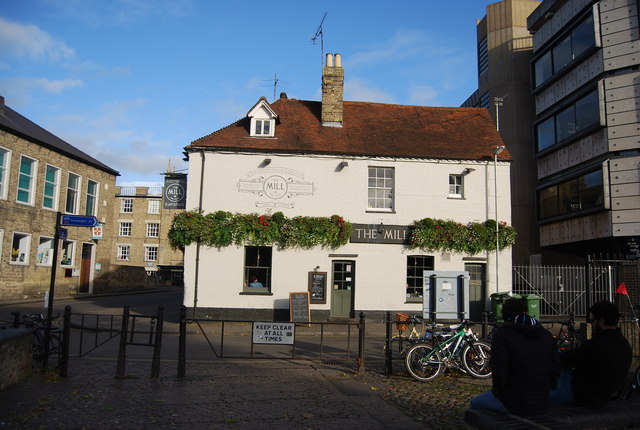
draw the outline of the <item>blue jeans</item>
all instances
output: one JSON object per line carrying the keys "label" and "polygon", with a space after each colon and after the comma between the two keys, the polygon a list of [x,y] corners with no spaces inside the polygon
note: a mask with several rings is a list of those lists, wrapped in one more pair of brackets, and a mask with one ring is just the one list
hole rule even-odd
{"label": "blue jeans", "polygon": [[486,409],[495,411],[503,413],[509,413],[508,409],[504,405],[501,400],[495,397],[492,391],[489,390],[472,398],[470,402],[472,409]]}
{"label": "blue jeans", "polygon": [[575,399],[573,393],[572,387],[573,371],[572,369],[563,369],[557,381],[557,387],[550,392],[549,399],[551,404],[570,404],[575,403]]}

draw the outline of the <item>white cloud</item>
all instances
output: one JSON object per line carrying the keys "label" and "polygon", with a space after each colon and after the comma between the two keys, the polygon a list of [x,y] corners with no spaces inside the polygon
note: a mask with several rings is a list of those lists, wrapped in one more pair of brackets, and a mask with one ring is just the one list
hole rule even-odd
{"label": "white cloud", "polygon": [[343,99],[353,101],[363,101],[385,103],[395,103],[395,100],[393,96],[377,88],[370,86],[362,80],[358,79],[352,79],[345,82],[345,95]]}
{"label": "white cloud", "polygon": [[84,81],[76,79],[70,79],[54,80],[46,78],[10,78],[0,80],[0,88],[6,88],[8,89],[7,93],[14,95],[24,94],[34,89],[41,89],[52,94],[59,94],[66,90],[70,89],[84,87]]}
{"label": "white cloud", "polygon": [[73,49],[68,47],[64,42],[55,38],[35,25],[25,25],[18,23],[9,21],[0,16],[0,56],[26,57],[36,61],[47,60],[53,62],[59,62],[63,60],[74,59],[75,53]]}
{"label": "white cloud", "polygon": [[424,53],[430,45],[424,32],[415,30],[416,31],[398,30],[389,41],[377,44],[366,51],[353,54],[350,58],[345,58],[346,67],[356,67],[384,61],[392,62]]}
{"label": "white cloud", "polygon": [[437,98],[439,94],[437,90],[429,86],[416,86],[409,89],[409,103],[413,105],[433,106],[437,104]]}

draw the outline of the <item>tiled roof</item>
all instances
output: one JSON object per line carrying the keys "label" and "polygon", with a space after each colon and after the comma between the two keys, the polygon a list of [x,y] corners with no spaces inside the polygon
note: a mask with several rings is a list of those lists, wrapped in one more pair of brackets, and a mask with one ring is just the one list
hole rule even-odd
{"label": "tiled roof", "polygon": [[[344,102],[344,116],[343,127],[323,127],[320,120],[321,102],[282,98],[270,105],[278,116],[274,138],[249,137],[250,120],[246,117],[222,129],[194,141],[187,147],[187,151],[208,148],[218,150],[326,154],[357,156],[478,160],[493,157],[493,149],[503,143],[486,108],[452,108],[413,106],[362,102]],[[507,150],[498,155],[500,159],[511,159]]]}
{"label": "tiled roof", "polygon": [[0,96],[0,129],[22,137],[32,142],[84,163],[113,175],[119,176],[119,172],[104,164],[63,140],[26,118],[4,104],[4,98]]}

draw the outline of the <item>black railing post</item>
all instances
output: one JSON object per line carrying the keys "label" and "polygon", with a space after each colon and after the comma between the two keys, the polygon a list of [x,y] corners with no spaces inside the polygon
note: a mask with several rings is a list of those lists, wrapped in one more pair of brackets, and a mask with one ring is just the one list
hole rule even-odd
{"label": "black railing post", "polygon": [[160,305],[158,309],[157,321],[156,328],[153,358],[152,365],[151,378],[155,378],[159,377],[161,353],[161,349],[163,330],[164,310],[164,306]]}
{"label": "black railing post", "polygon": [[386,347],[385,352],[385,373],[389,376],[392,372],[392,359],[391,342],[392,332],[391,323],[392,325],[391,316],[391,312],[387,312],[385,320],[386,330],[386,334],[385,343]]}
{"label": "black railing post", "polygon": [[121,327],[120,334],[120,341],[117,364],[116,375],[116,379],[123,378],[124,376],[126,360],[126,352],[127,338],[129,317],[130,311],[129,306],[125,306],[123,311]]}
{"label": "black railing post", "polygon": [[10,313],[13,315],[13,328],[19,328],[20,324],[20,312],[16,311]]}
{"label": "black railing post", "polygon": [[70,342],[71,316],[71,306],[66,305],[64,311],[63,324],[62,349],[60,359],[60,373],[59,373],[61,377],[67,377],[68,375],[69,354]]}
{"label": "black railing post", "polygon": [[186,322],[187,308],[183,305],[180,310],[179,336],[178,365],[178,378],[182,378],[186,376]]}
{"label": "black railing post", "polygon": [[487,333],[488,319],[488,313],[487,311],[483,311],[482,314],[482,338],[486,338]]}
{"label": "black railing post", "polygon": [[358,373],[361,374],[365,372],[365,344],[366,334],[365,317],[365,313],[361,311],[359,322],[359,345],[358,368]]}

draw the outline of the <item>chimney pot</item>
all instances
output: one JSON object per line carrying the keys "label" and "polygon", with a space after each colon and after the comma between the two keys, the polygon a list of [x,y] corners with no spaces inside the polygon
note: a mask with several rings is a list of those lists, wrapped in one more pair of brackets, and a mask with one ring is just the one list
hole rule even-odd
{"label": "chimney pot", "polygon": [[335,56],[335,67],[342,67],[341,62],[341,54],[336,53]]}
{"label": "chimney pot", "polygon": [[326,57],[326,67],[333,67],[333,54],[327,54]]}

